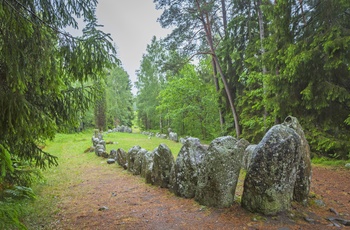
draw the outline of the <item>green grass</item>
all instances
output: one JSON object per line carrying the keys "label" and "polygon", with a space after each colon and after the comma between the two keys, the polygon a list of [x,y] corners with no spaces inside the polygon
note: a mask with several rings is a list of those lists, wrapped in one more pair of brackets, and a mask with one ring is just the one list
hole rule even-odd
{"label": "green grass", "polygon": [[131,133],[133,134],[125,133],[110,133],[104,135],[104,140],[106,141],[110,141],[117,142],[117,144],[107,145],[107,150],[121,148],[127,151],[132,147],[136,145],[138,145],[143,148],[149,151],[152,151],[162,143],[166,144],[172,152],[175,158],[178,154],[182,146],[181,144],[170,140],[157,138],[158,137],[153,137],[150,139],[145,135],[138,133]]}
{"label": "green grass", "polygon": [[[106,159],[96,157],[95,153],[84,153],[84,151],[92,145],[91,139],[93,135],[93,130],[89,130],[82,133],[72,134],[57,134],[54,140],[47,142],[46,146],[44,150],[58,157],[59,165],[43,171],[43,179],[34,185],[33,189],[37,196],[36,201],[27,201],[22,204],[24,210],[21,219],[29,229],[48,229],[53,228],[47,225],[55,222],[54,217],[60,210],[60,197],[74,196],[76,194],[70,194],[68,187],[81,183],[82,179],[81,171],[78,168],[85,167],[106,167],[106,170],[114,170],[105,163]],[[112,149],[116,149],[121,148],[127,151],[133,146],[138,145],[150,151],[152,151],[162,143],[166,144],[171,150],[175,159],[182,145],[169,140],[153,137],[150,139],[146,135],[130,133],[111,133],[109,134],[104,134],[104,141],[112,141],[116,144],[111,144],[106,146],[108,153]]]}
{"label": "green grass", "polygon": [[339,167],[344,167],[346,163],[350,163],[350,161],[341,160],[337,160],[324,157],[316,157],[312,159],[312,163],[316,165],[330,166]]}

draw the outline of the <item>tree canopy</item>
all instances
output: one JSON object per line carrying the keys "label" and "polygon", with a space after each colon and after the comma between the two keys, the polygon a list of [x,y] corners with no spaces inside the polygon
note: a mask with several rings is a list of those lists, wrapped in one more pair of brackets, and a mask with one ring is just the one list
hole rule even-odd
{"label": "tree canopy", "polygon": [[[42,168],[57,164],[56,158],[43,150],[41,146],[46,139],[53,138],[57,131],[66,127],[74,127],[82,114],[91,105],[98,89],[91,83],[101,78],[104,74],[105,69],[117,63],[116,52],[111,42],[110,36],[100,30],[95,16],[96,0],[88,1],[78,1],[74,0],[62,1],[39,1],[5,0],[0,2],[0,105],[1,109],[0,118],[0,159],[1,179],[5,177],[6,173],[15,172],[17,168],[12,164],[15,160],[31,162]],[[65,28],[69,27],[78,28],[76,18],[83,18],[87,24],[83,31],[83,36],[75,37],[65,32]]]}
{"label": "tree canopy", "polygon": [[[211,0],[187,0],[171,1],[155,0],[157,8],[164,11],[159,19],[162,26],[173,28],[173,32],[166,37],[162,44],[168,53],[179,54],[178,60],[188,60],[194,57],[197,64],[210,57],[212,64],[203,74],[203,69],[197,69],[197,74],[185,74],[191,78],[172,80],[180,71],[189,71],[181,68],[185,65],[178,65],[178,71],[170,71],[169,65],[164,65],[161,71],[166,77],[160,90],[158,104],[158,108],[168,108],[157,111],[164,117],[173,117],[178,108],[172,104],[176,98],[181,101],[180,95],[169,96],[171,91],[186,93],[181,90],[192,85],[193,93],[197,89],[192,83],[192,77],[201,77],[205,84],[215,85],[216,92],[209,91],[206,93],[216,95],[218,104],[218,119],[212,119],[213,127],[221,127],[224,134],[234,134],[243,137],[254,143],[259,142],[269,127],[282,121],[288,115],[296,116],[304,128],[313,152],[327,156],[345,159],[349,157],[350,115],[350,69],[349,65],[350,55],[349,49],[350,41],[350,2],[341,0],[320,1],[306,0],[271,1],[263,0],[256,1],[228,0],[215,1]],[[183,123],[186,117],[178,117],[169,124]],[[199,109],[202,103],[193,100],[191,106]],[[169,63],[170,55],[164,57],[163,62]],[[207,80],[210,72],[212,76],[211,80]],[[192,95],[189,88],[187,95]]]}

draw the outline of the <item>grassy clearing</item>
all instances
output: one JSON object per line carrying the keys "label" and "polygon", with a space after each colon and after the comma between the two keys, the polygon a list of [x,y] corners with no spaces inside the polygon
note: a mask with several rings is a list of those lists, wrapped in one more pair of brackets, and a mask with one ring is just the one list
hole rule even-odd
{"label": "grassy clearing", "polygon": [[[37,195],[36,201],[27,201],[24,205],[24,213],[21,219],[29,229],[51,229],[55,222],[54,216],[61,211],[61,207],[60,203],[63,197],[71,199],[73,204],[76,194],[71,193],[69,188],[79,185],[83,180],[83,175],[79,169],[82,168],[92,170],[97,167],[103,167],[103,170],[116,170],[115,167],[109,167],[106,163],[106,159],[96,157],[95,153],[84,153],[84,150],[88,148],[92,145],[91,138],[93,134],[93,129],[83,133],[73,134],[57,134],[55,140],[48,142],[44,150],[58,157],[59,165],[43,172],[43,179],[33,186],[33,190]],[[150,151],[154,150],[159,144],[164,143],[170,148],[175,158],[176,157],[182,145],[169,140],[161,139],[154,137],[148,140],[148,136],[140,134],[118,133],[104,134],[104,141],[112,141],[116,144],[107,145],[107,150],[122,148],[127,151],[133,146],[138,145]]]}

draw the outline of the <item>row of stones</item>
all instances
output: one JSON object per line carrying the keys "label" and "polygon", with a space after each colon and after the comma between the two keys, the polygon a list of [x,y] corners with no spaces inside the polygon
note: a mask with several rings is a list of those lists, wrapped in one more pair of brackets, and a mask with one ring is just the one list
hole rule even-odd
{"label": "row of stones", "polygon": [[193,198],[202,205],[217,207],[230,207],[234,202],[236,188],[241,167],[247,169],[242,199],[242,206],[250,211],[269,215],[273,215],[289,209],[293,200],[306,204],[310,187],[311,175],[311,165],[309,147],[301,127],[295,117],[287,117],[284,123],[271,128],[258,145],[251,145],[244,139],[238,140],[232,136],[219,137],[212,141],[208,147],[201,144],[199,139],[190,137],[185,139],[178,155],[175,161],[170,149],[164,144],[160,144],[155,150],[149,151],[138,146],[134,146],[127,152],[120,148],[112,154],[118,164],[135,175],[142,175],[147,183],[170,189],[175,194],[182,197]]}

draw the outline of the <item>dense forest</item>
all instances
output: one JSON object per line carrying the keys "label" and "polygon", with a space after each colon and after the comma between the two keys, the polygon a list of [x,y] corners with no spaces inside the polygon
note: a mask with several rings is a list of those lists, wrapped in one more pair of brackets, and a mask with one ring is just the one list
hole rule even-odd
{"label": "dense forest", "polygon": [[[138,91],[134,97],[131,92],[132,83],[117,57],[116,51],[109,34],[102,32],[95,16],[97,1],[1,0],[0,5],[0,208],[0,215],[9,215],[9,206],[5,206],[2,200],[6,200],[8,195],[31,196],[30,185],[38,171],[57,164],[57,158],[43,149],[46,140],[53,139],[57,132],[75,132],[90,126],[104,130],[120,125],[138,125],[141,129],[166,133],[169,127],[181,136],[193,136],[209,140],[221,135],[230,135],[246,139],[252,143],[258,143],[270,127],[281,122],[289,115],[297,117],[304,129],[313,154],[339,159],[350,159],[350,0],[180,0],[174,1],[154,0],[155,5],[162,13],[158,20],[162,27],[173,29],[165,39],[153,38],[141,60],[135,85]],[[64,30],[68,27],[78,28],[77,18],[82,18],[86,24],[81,36],[72,36]],[[135,114],[136,107],[137,124],[132,124]]]}
{"label": "dense forest", "polygon": [[169,126],[181,136],[190,135],[206,139],[211,139],[219,135],[231,135],[248,140],[253,143],[258,143],[269,128],[275,124],[282,122],[286,116],[291,115],[298,118],[303,127],[314,154],[343,159],[349,159],[350,112],[350,2],[343,0],[310,0],[266,1],[262,0],[248,1],[244,0],[198,1],[171,1],[155,0],[156,6],[163,12],[159,21],[164,28],[172,28],[172,32],[164,39],[154,38],[144,54],[138,74],[137,93],[138,118],[141,127],[146,129],[166,131]]}

